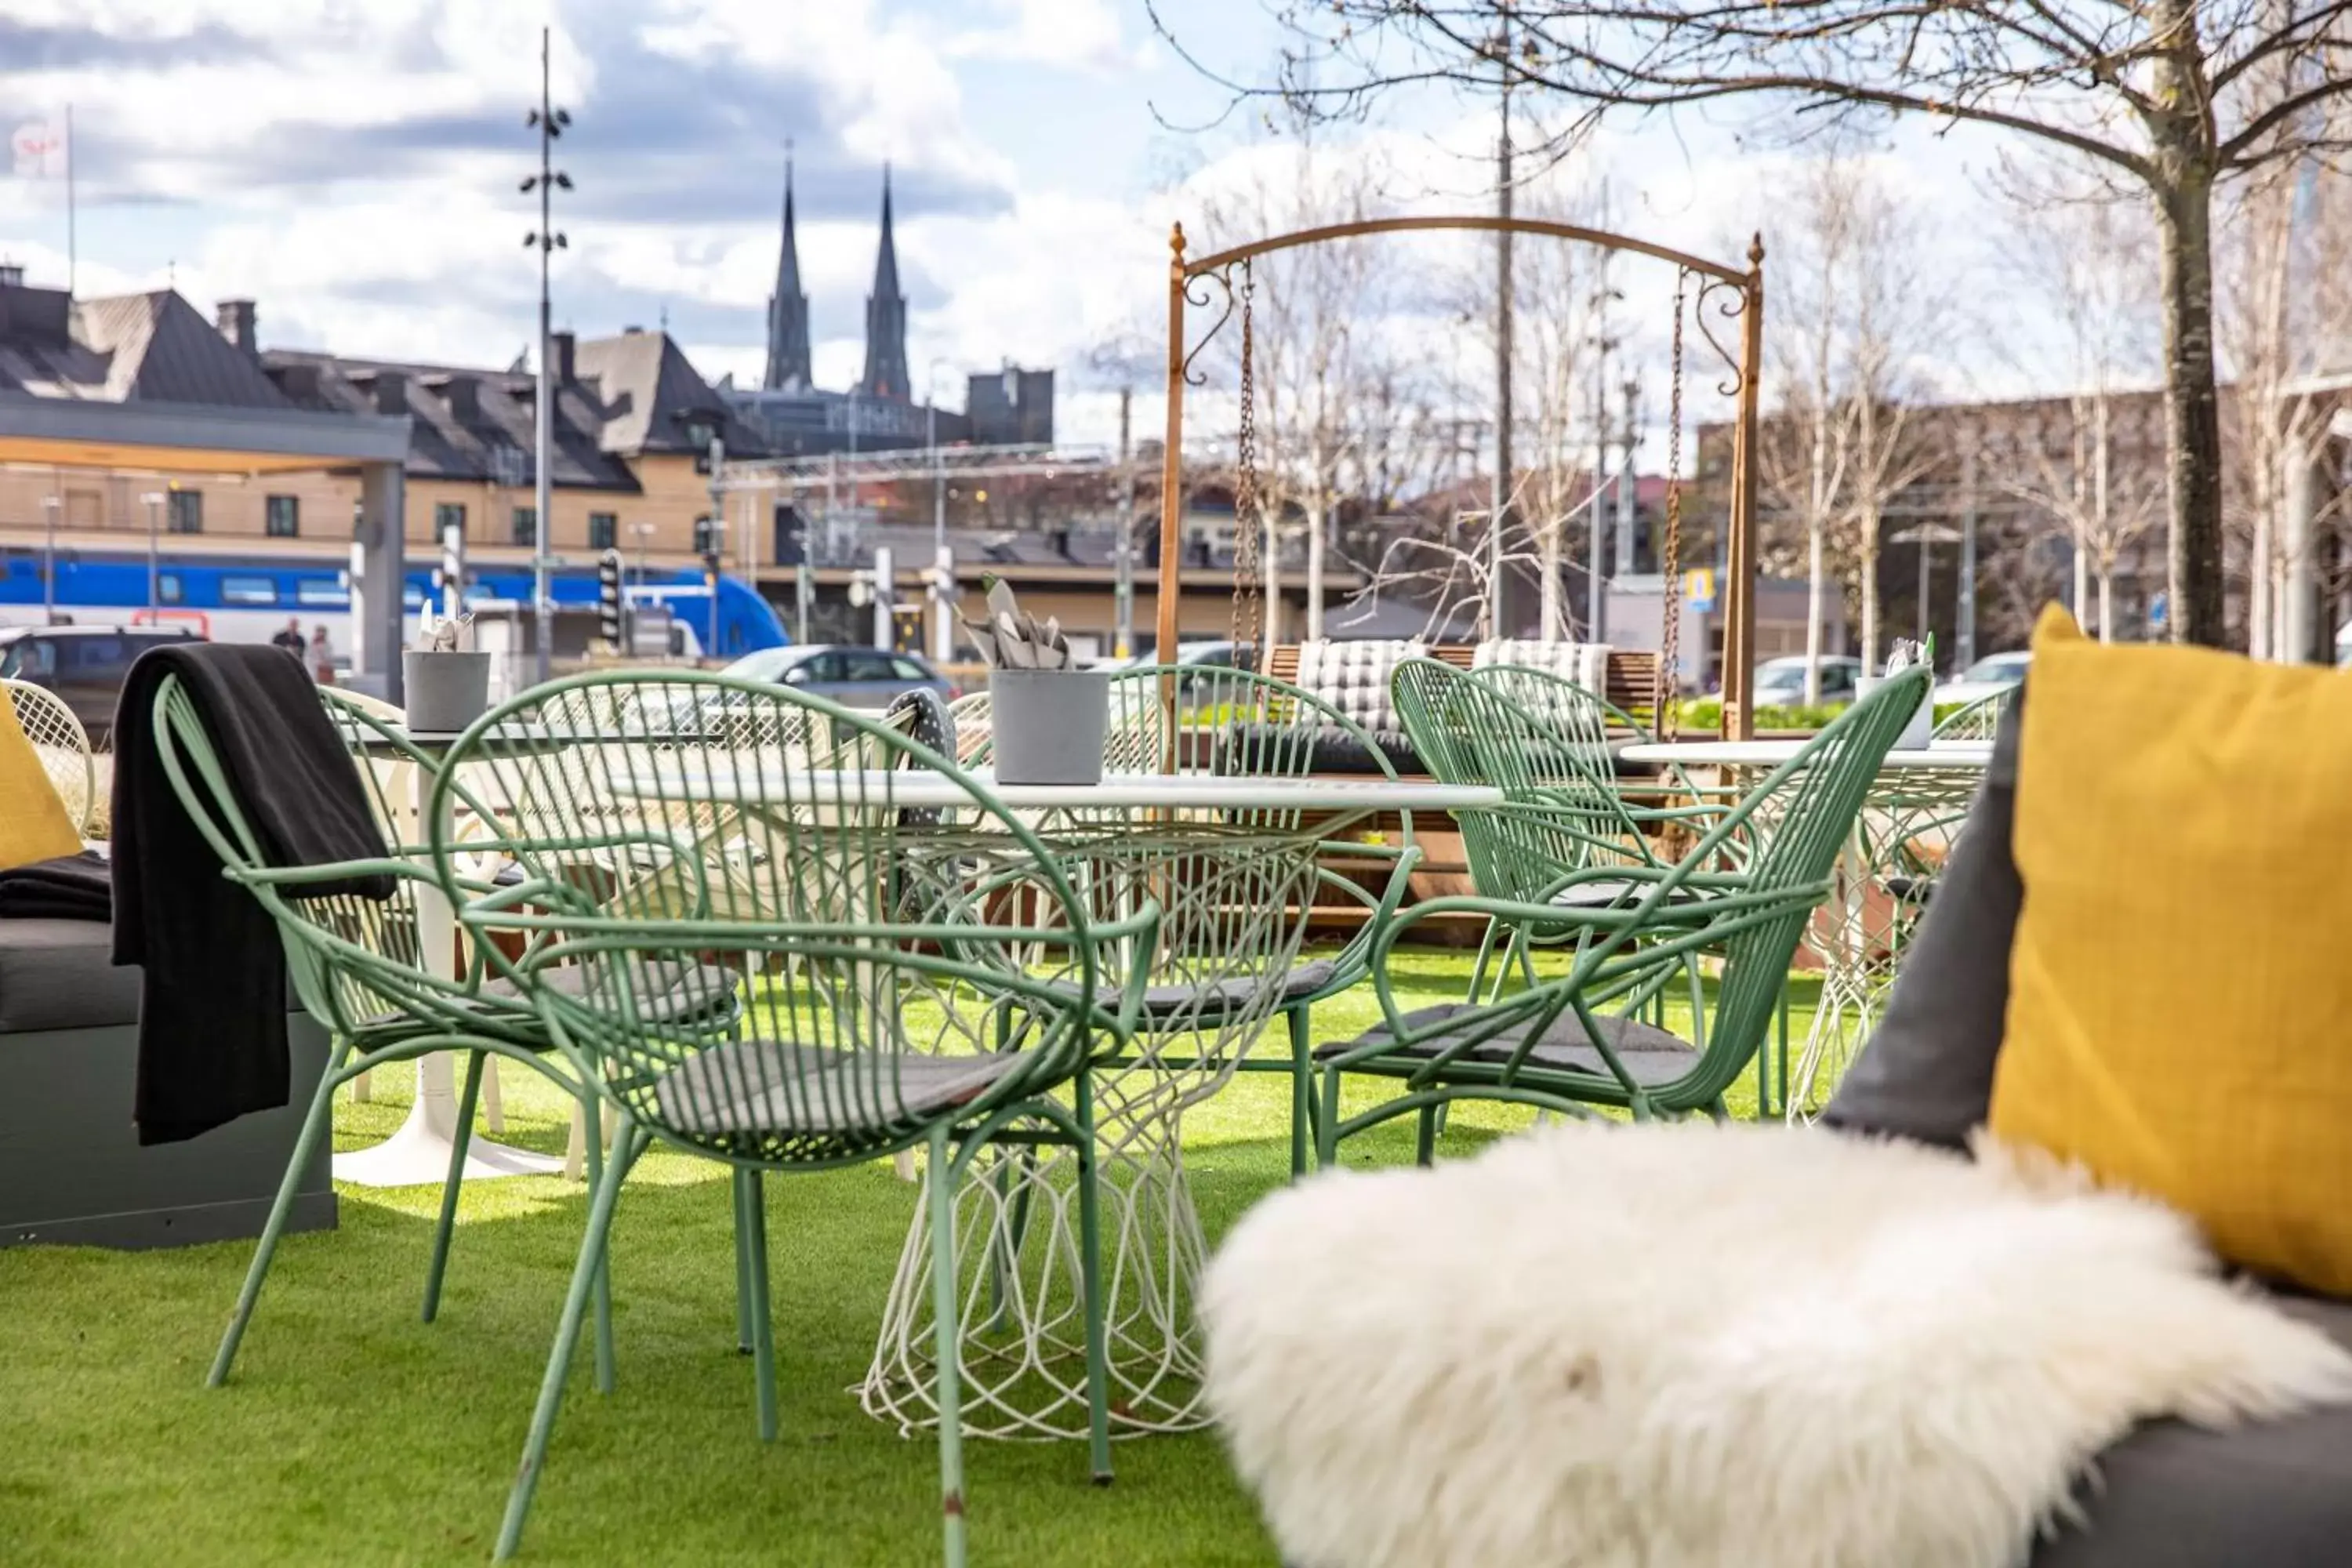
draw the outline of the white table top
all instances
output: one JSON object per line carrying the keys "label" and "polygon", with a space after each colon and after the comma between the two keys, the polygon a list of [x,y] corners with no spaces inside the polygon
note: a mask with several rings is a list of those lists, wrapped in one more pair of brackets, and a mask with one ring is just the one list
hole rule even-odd
{"label": "white table top", "polygon": [[[1024,810],[1185,808],[1371,812],[1465,809],[1502,804],[1504,794],[1498,788],[1373,778],[1272,778],[1191,774],[1110,773],[1090,785],[999,784],[984,767],[970,775],[1007,807]],[[969,804],[971,797],[956,781],[925,770],[769,773],[688,768],[679,763],[650,760],[613,778],[615,793],[639,797],[677,796],[750,805],[791,798],[846,806],[950,807]]]}
{"label": "white table top", "polygon": [[[1619,754],[1629,762],[1769,768],[1796,757],[1806,742],[1793,740],[1735,742],[1717,741],[1638,743],[1626,747]],[[1982,771],[1989,763],[1993,748],[1991,742],[1936,742],[1927,748],[1891,751],[1882,765],[1885,770],[1923,770]]]}

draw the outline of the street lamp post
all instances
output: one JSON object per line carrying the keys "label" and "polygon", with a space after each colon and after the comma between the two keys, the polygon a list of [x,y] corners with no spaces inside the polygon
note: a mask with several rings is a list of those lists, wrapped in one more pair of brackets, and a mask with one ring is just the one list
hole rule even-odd
{"label": "street lamp post", "polygon": [[551,104],[549,28],[541,27],[541,103],[527,116],[527,124],[540,130],[540,172],[521,182],[521,192],[540,194],[540,229],[525,237],[540,253],[535,425],[535,496],[533,581],[537,682],[550,679],[553,623],[551,575],[551,470],[554,387],[550,366],[551,331],[550,277],[552,249],[569,247],[566,236],[551,228],[551,195],[554,188],[572,189],[571,178],[551,166],[551,143],[572,121],[569,112]]}
{"label": "street lamp post", "polygon": [[952,558],[947,542],[946,518],[947,476],[937,431],[937,370],[947,362],[935,356],[927,367],[927,440],[934,468],[932,610],[930,616],[932,657],[945,663],[952,655]]}
{"label": "street lamp post", "polygon": [[160,562],[159,546],[160,513],[165,500],[163,493],[150,491],[140,498],[148,510],[148,579],[147,598],[150,621],[159,620],[160,600]]}
{"label": "street lamp post", "polygon": [[44,602],[44,624],[55,625],[55,595],[57,533],[58,522],[62,502],[59,497],[52,495],[44,499],[42,503],[45,519],[45,536],[43,582]]}
{"label": "street lamp post", "polygon": [[1887,536],[1890,542],[1916,544],[1918,552],[1916,623],[1919,641],[1925,644],[1930,633],[1931,622],[1929,601],[1933,547],[1937,543],[1963,543],[1964,536],[1960,531],[1941,524],[1925,522],[1899,531]]}

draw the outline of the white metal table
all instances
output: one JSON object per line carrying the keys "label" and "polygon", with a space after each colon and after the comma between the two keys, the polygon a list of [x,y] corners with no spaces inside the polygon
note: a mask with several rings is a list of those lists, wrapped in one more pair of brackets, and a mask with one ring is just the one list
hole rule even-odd
{"label": "white metal table", "polygon": [[[458,1118],[454,1054],[438,1052],[417,1058],[415,1096],[407,1118],[391,1137],[370,1147],[333,1156],[333,1178],[362,1186],[385,1187],[441,1183],[447,1177]],[[420,883],[415,889],[419,951],[427,971],[445,979],[457,979],[457,942],[455,911],[438,888]],[[565,1169],[565,1160],[506,1146],[478,1135],[469,1138],[463,1177],[469,1182],[512,1175],[554,1173]],[[417,750],[437,761],[458,738],[457,733],[406,731],[404,738]],[[412,782],[412,808],[415,822],[423,824],[433,780],[429,772],[418,768]],[[387,746],[373,754],[396,757],[399,753]],[[449,823],[441,824],[446,840]]]}
{"label": "white metal table", "polygon": [[[1784,1061],[1784,1111],[1792,1121],[1814,1114],[1871,1030],[1897,966],[1916,902],[1906,897],[1906,878],[1924,886],[1950,847],[1993,750],[1990,742],[1943,742],[1890,752],[1882,763],[1835,875],[1833,892],[1811,922],[1810,943],[1823,966],[1821,998],[1794,1069]],[[1805,742],[1799,741],[1706,742],[1635,743],[1620,753],[1628,762],[1720,769],[1746,784],[1796,757]]]}
{"label": "white metal table", "polygon": [[[1198,1401],[1202,1351],[1191,1307],[1206,1249],[1186,1183],[1180,1142],[1182,1112],[1225,1083],[1278,1007],[1280,982],[1299,958],[1324,841],[1378,815],[1461,810],[1502,804],[1500,789],[1381,779],[1113,773],[1088,786],[1003,784],[983,768],[970,776],[1004,806],[1022,814],[1073,878],[1132,889],[1181,884],[1188,857],[1219,854],[1221,889],[1163,902],[1162,945],[1152,969],[1219,1001],[1139,1039],[1129,1056],[1094,1069],[1113,1424],[1122,1431],[1180,1431],[1206,1424]],[[1085,1436],[1084,1329],[1077,1299],[1074,1160],[1066,1151],[1006,1151],[957,1193],[965,1430],[982,1436]],[[712,801],[764,812],[947,810],[972,803],[961,783],[926,770],[825,773],[714,770],[690,760],[648,756],[620,771],[613,787],[623,796]],[[910,1428],[935,1420],[927,1204],[918,1202],[860,1399],[868,1412]]]}

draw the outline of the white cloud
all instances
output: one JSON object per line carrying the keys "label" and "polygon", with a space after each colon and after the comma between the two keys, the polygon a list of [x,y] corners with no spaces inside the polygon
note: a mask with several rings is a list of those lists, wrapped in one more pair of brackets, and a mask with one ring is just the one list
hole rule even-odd
{"label": "white cloud", "polygon": [[992,8],[1002,18],[996,25],[969,30],[952,38],[947,52],[955,56],[1013,63],[1108,71],[1141,60],[1139,53],[1127,45],[1118,16],[1107,0],[995,0]]}

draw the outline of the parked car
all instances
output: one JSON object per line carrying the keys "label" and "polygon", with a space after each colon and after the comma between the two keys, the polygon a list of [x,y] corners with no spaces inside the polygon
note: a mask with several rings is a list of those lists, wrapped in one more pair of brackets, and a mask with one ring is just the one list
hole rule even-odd
{"label": "parked car", "polygon": [[[1777,658],[1762,662],[1756,670],[1752,700],[1758,707],[1799,707],[1806,703],[1806,658],[1802,655]],[[1863,667],[1859,658],[1844,656],[1825,656],[1820,659],[1819,700],[1823,703],[1850,702],[1854,699]]]}
{"label": "parked car", "polygon": [[2027,650],[1993,654],[1979,659],[1952,680],[1936,689],[1933,700],[1938,707],[1969,704],[2005,691],[2023,681],[2032,657]]}
{"label": "parked car", "polygon": [[793,687],[856,709],[883,709],[904,691],[927,687],[947,700],[959,695],[953,685],[920,656],[852,645],[813,645],[769,648],[747,655],[724,668],[726,674]]}
{"label": "parked car", "polygon": [[110,732],[119,694],[131,662],[152,647],[204,640],[186,627],[55,626],[0,630],[0,678],[41,686],[61,697],[96,744],[102,744]]}

